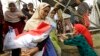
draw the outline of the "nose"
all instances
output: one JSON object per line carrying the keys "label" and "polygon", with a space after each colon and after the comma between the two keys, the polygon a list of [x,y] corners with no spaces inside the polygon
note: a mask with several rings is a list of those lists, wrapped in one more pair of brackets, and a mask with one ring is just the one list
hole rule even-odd
{"label": "nose", "polygon": [[46,12],[45,14],[47,17],[48,13],[48,12]]}

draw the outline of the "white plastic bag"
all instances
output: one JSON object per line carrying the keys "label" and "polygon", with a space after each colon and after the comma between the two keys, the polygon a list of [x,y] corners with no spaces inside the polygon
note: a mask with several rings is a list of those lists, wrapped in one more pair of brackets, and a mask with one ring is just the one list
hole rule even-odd
{"label": "white plastic bag", "polygon": [[14,40],[16,36],[15,31],[12,27],[9,27],[9,31],[8,32],[5,36],[4,42],[4,46],[3,49],[5,50],[9,50],[17,48],[17,46],[15,44]]}

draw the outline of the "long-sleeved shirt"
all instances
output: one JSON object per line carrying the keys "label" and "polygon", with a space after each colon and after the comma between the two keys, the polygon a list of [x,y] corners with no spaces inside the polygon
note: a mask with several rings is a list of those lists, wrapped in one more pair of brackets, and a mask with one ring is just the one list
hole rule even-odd
{"label": "long-sleeved shirt", "polygon": [[13,12],[7,11],[6,10],[4,17],[5,17],[4,20],[8,22],[15,23],[20,21],[20,19],[21,21],[20,16],[24,16],[22,12],[20,11]]}
{"label": "long-sleeved shirt", "polygon": [[90,46],[87,42],[83,35],[79,35],[81,34],[75,36],[75,37],[67,39],[68,40],[64,40],[64,44],[66,45],[70,45],[77,46],[79,52],[81,56],[97,56],[97,55],[93,49],[91,46],[90,48]]}

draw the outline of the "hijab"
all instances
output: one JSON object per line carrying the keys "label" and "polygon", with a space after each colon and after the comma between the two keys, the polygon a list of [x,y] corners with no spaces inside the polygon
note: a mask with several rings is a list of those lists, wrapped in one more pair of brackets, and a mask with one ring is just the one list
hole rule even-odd
{"label": "hijab", "polygon": [[41,16],[39,14],[41,10],[51,5],[48,4],[43,2],[41,3],[40,3],[38,7],[37,7],[35,12],[31,18],[33,21],[33,19],[37,19]]}
{"label": "hijab", "polygon": [[83,25],[81,24],[74,24],[74,26],[77,31],[77,33],[82,34],[85,38],[90,46],[93,47],[93,43],[91,34],[87,28]]}

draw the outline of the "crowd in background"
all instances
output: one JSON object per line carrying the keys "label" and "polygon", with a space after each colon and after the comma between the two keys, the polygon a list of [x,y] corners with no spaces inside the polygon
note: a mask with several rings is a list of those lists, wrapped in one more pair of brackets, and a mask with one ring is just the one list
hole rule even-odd
{"label": "crowd in background", "polygon": [[[59,44],[59,40],[60,41],[66,45],[72,45],[77,46],[78,49],[81,56],[97,56],[97,55],[93,49],[93,43],[91,34],[88,29],[90,24],[89,19],[89,5],[88,7],[87,3],[83,2],[83,0],[75,0],[75,4],[76,6],[69,6],[68,9],[69,7],[68,13],[66,12],[62,12],[63,10],[64,9],[60,10],[62,7],[62,6],[58,4],[56,6],[52,7],[47,3],[41,2],[39,6],[35,9],[33,4],[32,3],[24,4],[23,3],[23,8],[21,10],[17,9],[17,8],[14,2],[12,2],[8,4],[9,10],[8,10],[3,14],[1,1],[0,4],[0,54],[2,54],[6,51],[3,51],[3,42],[5,38],[5,36],[8,32],[9,30],[9,26],[10,26],[15,29],[17,29],[17,35],[22,34],[24,32],[28,32],[30,30],[34,30],[32,29],[36,30],[41,22],[45,22],[46,24],[50,25],[52,29],[48,35],[47,33],[48,37],[47,38],[40,42],[39,41],[37,45],[35,46],[37,47],[28,48],[30,49],[26,51],[32,50],[28,53],[24,53],[23,56],[35,56],[33,55],[40,56],[61,56],[61,48]],[[21,56],[22,50],[22,48],[11,49],[12,54],[10,55],[15,56]],[[71,34],[67,36],[66,37],[66,33],[73,33]],[[61,3],[65,3],[65,1],[60,1]],[[75,7],[77,6],[78,9],[76,11]],[[39,51],[41,55],[35,53],[38,53]],[[77,13],[74,13],[75,12]]]}

